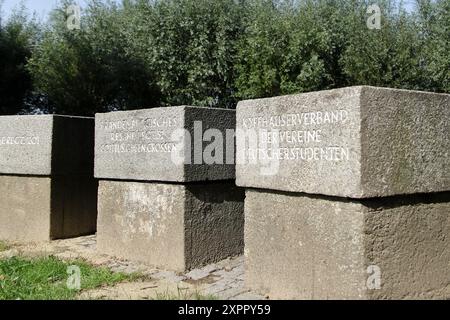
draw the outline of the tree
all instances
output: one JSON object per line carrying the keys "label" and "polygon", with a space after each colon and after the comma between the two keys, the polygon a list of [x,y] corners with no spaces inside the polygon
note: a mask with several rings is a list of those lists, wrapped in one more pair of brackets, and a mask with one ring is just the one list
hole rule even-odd
{"label": "tree", "polygon": [[25,67],[27,60],[31,55],[32,48],[37,38],[38,28],[35,20],[29,18],[24,8],[20,8],[17,12],[16,10],[9,19],[4,21],[0,15],[0,114],[16,114],[23,111],[26,99],[31,95],[32,87],[32,83],[31,78]]}
{"label": "tree", "polygon": [[109,1],[93,0],[83,14],[80,30],[71,31],[67,29],[65,8],[70,2],[65,0],[54,13],[28,63],[28,68],[33,76],[35,104],[40,106],[47,100],[47,112],[87,115],[102,111],[188,104],[201,106],[233,108],[240,99],[256,98],[358,85],[372,85],[443,92],[450,92],[449,25],[449,0],[418,0],[417,10],[410,12],[404,9],[399,1],[389,0],[376,1],[381,10],[381,29],[371,29],[367,27],[369,0],[123,0],[121,5]]}
{"label": "tree", "polygon": [[32,74],[36,89],[45,94],[54,106],[49,112],[65,114],[93,115],[94,113],[120,109],[140,108],[158,105],[160,94],[154,82],[151,71],[140,58],[130,54],[125,45],[126,41],[122,31],[127,22],[123,19],[122,12],[114,3],[103,3],[99,1],[92,1],[86,10],[82,20],[81,30],[68,30],[66,21],[68,17],[65,9],[71,3],[65,0],[53,13],[40,45],[33,53],[33,57],[29,61],[28,67]]}
{"label": "tree", "polygon": [[419,53],[419,64],[423,72],[418,79],[417,88],[425,90],[450,93],[450,87],[450,2],[447,0],[438,0],[434,1],[426,0],[417,0],[418,11],[416,17],[418,26],[417,31],[419,39],[418,43]]}
{"label": "tree", "polygon": [[230,0],[166,0],[153,2],[145,1],[139,1],[134,7],[129,3],[125,9],[128,13],[128,21],[132,21],[127,29],[128,41],[130,47],[134,52],[145,60],[149,68],[153,70],[162,94],[162,105],[171,105],[190,104],[202,106],[221,107],[232,107],[236,102],[233,95],[234,89],[234,58],[236,54],[236,42],[243,33],[243,28],[241,18],[241,6],[238,1]]}

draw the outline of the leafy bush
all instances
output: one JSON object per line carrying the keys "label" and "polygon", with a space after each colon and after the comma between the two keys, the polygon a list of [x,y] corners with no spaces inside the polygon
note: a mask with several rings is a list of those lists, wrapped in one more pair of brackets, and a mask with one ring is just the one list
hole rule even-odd
{"label": "leafy bush", "polygon": [[38,26],[34,19],[28,17],[24,9],[22,8],[12,14],[12,15],[6,22],[0,18],[0,115],[7,114],[16,114],[23,110],[26,99],[31,96],[32,87],[32,83],[30,75],[26,69],[26,64],[27,60],[31,55],[32,48],[37,39],[37,30]]}
{"label": "leafy bush", "polygon": [[[370,14],[367,9],[371,1],[339,0],[125,0],[119,5],[110,1],[92,0],[83,13],[81,30],[69,31],[66,26],[67,16],[64,9],[71,2],[64,0],[53,14],[49,22],[42,31],[41,41],[34,51],[27,67],[33,77],[34,89],[38,104],[45,100],[48,112],[88,115],[101,111],[187,104],[203,106],[233,108],[239,99],[263,97],[364,84],[441,92],[450,92],[450,63],[449,52],[450,2],[446,0],[417,0],[417,9],[410,12],[401,7],[398,1],[383,0],[377,1],[381,8],[381,29],[369,29],[366,24]],[[23,67],[19,63],[18,71],[23,72]],[[13,112],[18,108],[6,107]]]}

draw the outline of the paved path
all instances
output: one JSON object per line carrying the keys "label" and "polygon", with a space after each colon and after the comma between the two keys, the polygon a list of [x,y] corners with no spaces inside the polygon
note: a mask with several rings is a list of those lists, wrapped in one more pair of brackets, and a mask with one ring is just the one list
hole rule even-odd
{"label": "paved path", "polygon": [[113,271],[118,272],[131,273],[138,272],[144,275],[143,280],[136,282],[119,284],[115,286],[83,292],[79,298],[83,299],[158,299],[175,298],[188,299],[193,298],[198,294],[204,296],[227,300],[239,299],[248,300],[260,300],[264,297],[251,293],[244,288],[244,271],[243,256],[227,260],[185,273],[175,273],[170,271],[158,270],[142,264],[113,258],[96,252],[96,240],[95,235],[71,239],[53,241],[48,243],[32,244],[14,244],[12,249],[0,253],[0,258],[17,255],[34,256],[42,256],[53,255],[62,259],[84,259],[94,265],[107,267]]}

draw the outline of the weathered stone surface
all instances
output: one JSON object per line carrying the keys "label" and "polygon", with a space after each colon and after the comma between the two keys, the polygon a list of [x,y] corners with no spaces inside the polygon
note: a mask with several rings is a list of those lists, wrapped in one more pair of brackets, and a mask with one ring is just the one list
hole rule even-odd
{"label": "weathered stone surface", "polygon": [[7,174],[34,175],[41,175],[82,174],[93,175],[94,147],[94,119],[90,118],[49,115],[29,116],[0,116],[0,173]]}
{"label": "weathered stone surface", "polygon": [[51,185],[51,179],[48,177],[30,177],[0,176],[0,239],[5,240],[19,241],[23,240],[32,241],[45,241],[50,239]]}
{"label": "weathered stone surface", "polygon": [[94,157],[94,118],[47,115],[38,115],[36,116],[0,116],[0,239],[16,241],[40,241],[84,235],[95,232],[96,228],[97,183],[93,177]]}
{"label": "weathered stone surface", "polygon": [[[318,92],[240,102],[237,108],[237,152],[260,157],[256,163],[250,163],[249,158],[237,158],[237,182],[239,186],[357,198],[375,197],[417,193],[438,192],[450,190],[450,95],[362,86]],[[261,134],[259,144],[250,145],[244,135],[252,132],[257,135]]]}
{"label": "weathered stone surface", "polygon": [[0,175],[0,239],[12,241],[34,241],[38,242],[84,235],[94,233],[96,229],[96,199],[97,183],[92,177],[74,176],[34,177],[22,176]]}
{"label": "weathered stone surface", "polygon": [[[235,130],[235,110],[182,106],[175,107],[159,108],[98,114],[96,116],[95,177],[103,179],[185,182],[197,181],[234,179],[235,175],[234,156],[234,135],[230,134],[226,140],[226,129]],[[223,155],[211,153],[216,144],[223,151]],[[217,155],[217,159],[205,160],[204,154]],[[202,136],[209,129],[217,129],[209,132],[214,137]],[[194,134],[194,129],[197,125],[200,136]],[[215,134],[220,134],[222,139],[215,139]]]}
{"label": "weathered stone surface", "polygon": [[97,198],[98,182],[91,176],[74,175],[72,176],[56,176],[52,177],[51,188],[51,204],[52,208],[51,215],[51,226],[50,239],[61,239],[93,234],[96,232],[97,224]]}
{"label": "weathered stone surface", "polygon": [[[245,212],[246,217],[245,230],[246,285],[251,289],[275,299],[409,299],[450,298],[450,267],[450,192],[444,193],[362,200],[348,200],[341,198],[250,189],[246,191]],[[367,269],[371,266],[377,266],[381,272],[381,288],[377,291],[374,281],[375,269]]]}
{"label": "weathered stone surface", "polygon": [[240,254],[243,250],[243,228],[244,222],[243,211],[244,191],[236,187],[232,181],[185,184],[172,184],[151,182],[107,181],[99,181],[98,207],[99,215],[97,236],[99,251],[110,255],[137,261],[141,261],[154,266],[179,271],[188,270]]}

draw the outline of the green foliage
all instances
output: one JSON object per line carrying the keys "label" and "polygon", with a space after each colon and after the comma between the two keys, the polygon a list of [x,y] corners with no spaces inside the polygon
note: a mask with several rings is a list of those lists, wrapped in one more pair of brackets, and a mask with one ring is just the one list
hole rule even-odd
{"label": "green foliage", "polygon": [[68,30],[66,22],[68,17],[65,10],[69,3],[65,1],[59,8],[53,12],[49,25],[45,31],[42,42],[29,61],[28,67],[33,76],[37,89],[46,94],[55,107],[49,111],[64,114],[92,115],[92,113],[143,105],[149,101],[158,102],[159,93],[152,81],[153,77],[144,63],[127,52],[125,45],[125,40],[121,32],[127,24],[123,16],[115,4],[96,1],[91,2],[85,13],[81,30]]}
{"label": "green foliage", "polygon": [[135,275],[127,275],[120,273],[113,273],[105,268],[97,268],[89,265],[82,261],[72,261],[64,262],[53,257],[33,259],[28,259],[16,257],[10,259],[0,260],[0,300],[65,300],[74,299],[79,292],[75,290],[68,289],[67,284],[68,275],[67,270],[68,266],[76,265],[80,268],[81,274],[81,290],[93,289],[105,285],[110,286],[114,284],[135,278]]}
{"label": "green foliage", "polygon": [[[158,84],[164,97],[163,102],[168,105],[191,104],[205,106],[230,106],[234,102],[232,96],[234,81],[233,58],[236,52],[235,43],[241,34],[242,30],[239,11],[240,7],[234,0],[196,0],[168,0],[158,2],[146,11],[154,11],[150,15],[154,20],[146,25],[150,28],[147,33],[151,35],[152,43],[147,47],[146,60],[152,65],[158,78]],[[140,41],[141,37],[137,36],[135,41]]]}
{"label": "green foliage", "polygon": [[420,53],[419,62],[424,72],[418,75],[417,88],[433,91],[450,93],[450,1],[446,0],[439,0],[435,1],[425,0],[419,0],[419,8],[417,16],[418,26],[418,40],[416,44]]}
{"label": "green foliage", "polygon": [[[23,110],[26,97],[31,94],[32,86],[31,78],[25,67],[27,59],[31,56],[32,47],[37,35],[37,25],[33,19],[30,20],[23,8],[14,12],[10,18],[5,22],[0,18],[0,115],[7,114],[16,114]],[[1,1],[0,3],[0,11],[1,9]]]}
{"label": "green foliage", "polygon": [[154,300],[160,300],[158,301],[167,300],[208,300],[210,301],[219,299],[215,296],[210,294],[203,294],[198,291],[193,291],[189,289],[183,289],[178,287],[176,292],[173,292],[167,289],[166,291],[161,292],[157,292],[155,297]]}
{"label": "green foliage", "polygon": [[[49,112],[89,115],[100,111],[186,104],[214,107],[232,107],[241,99],[272,96],[362,84],[442,92],[450,92],[449,59],[450,31],[450,2],[446,0],[417,0],[417,9],[411,12],[404,9],[400,1],[386,0],[377,1],[381,8],[381,30],[369,29],[366,23],[371,14],[366,11],[372,1],[346,0],[123,0],[121,5],[109,1],[93,0],[83,13],[81,30],[71,31],[67,29],[65,8],[71,1],[63,0],[43,30],[40,42],[33,51],[27,66],[33,77],[35,96],[34,107]],[[12,77],[17,72],[24,74],[23,63],[8,63],[16,68],[7,74]],[[18,108],[6,107],[15,113]],[[17,91],[27,92],[28,88]]]}
{"label": "green foliage", "polygon": [[371,30],[367,28],[354,28],[355,32],[349,36],[345,50],[340,60],[342,65],[343,71],[350,84],[364,84],[382,86],[388,86],[398,88],[427,90],[427,87],[420,87],[420,75],[425,71],[420,64],[421,57],[419,53],[418,40],[419,33],[417,32],[416,23],[414,17],[401,9],[396,14],[389,2],[385,2],[381,12],[386,12],[390,14],[382,19],[381,30]]}
{"label": "green foliage", "polygon": [[238,53],[237,97],[242,98],[252,98],[318,90],[354,85],[372,85],[443,92],[448,92],[449,70],[449,1],[427,2],[428,15],[418,16],[414,13],[408,13],[400,6],[396,7],[394,1],[377,1],[381,8],[382,18],[381,30],[370,29],[365,25],[369,16],[367,9],[371,1],[341,1],[311,0],[299,1],[295,6],[289,1],[272,1],[252,1],[249,10],[250,17],[247,23],[246,35],[242,40]]}
{"label": "green foliage", "polygon": [[0,241],[0,252],[8,250],[10,247],[8,244],[2,241]]}

